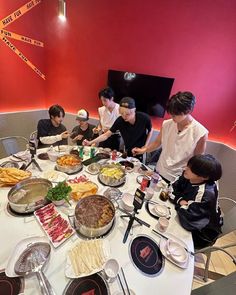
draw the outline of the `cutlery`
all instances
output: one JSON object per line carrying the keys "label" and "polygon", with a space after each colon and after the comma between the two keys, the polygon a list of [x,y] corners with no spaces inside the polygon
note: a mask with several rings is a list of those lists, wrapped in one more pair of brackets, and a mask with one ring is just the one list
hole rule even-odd
{"label": "cutlery", "polygon": [[119,282],[121,286],[123,294],[126,295],[125,292],[125,290],[121,281],[121,279],[119,274],[118,272],[118,276],[117,274]]}
{"label": "cutlery", "polygon": [[26,160],[20,157],[13,154],[10,155],[15,158],[24,162],[26,161]]}
{"label": "cutlery", "polygon": [[[157,231],[153,229],[152,228],[152,232],[153,232],[163,238],[167,240],[170,239],[168,237]],[[187,253],[188,253],[193,256],[194,256],[194,252],[193,252],[189,250],[185,247],[183,245],[183,247]]]}
{"label": "cutlery", "polygon": [[128,293],[128,295],[132,295],[130,293],[128,284],[125,276],[123,268],[121,266],[121,270],[124,280]]}

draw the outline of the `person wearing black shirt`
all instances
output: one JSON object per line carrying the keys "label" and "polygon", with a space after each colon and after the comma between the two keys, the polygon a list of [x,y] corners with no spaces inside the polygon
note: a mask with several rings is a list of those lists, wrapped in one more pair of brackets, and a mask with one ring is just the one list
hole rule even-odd
{"label": "person wearing black shirt", "polygon": [[152,134],[152,126],[151,121],[148,115],[144,113],[140,112],[136,112],[135,103],[134,99],[129,97],[124,97],[120,102],[120,106],[119,111],[122,116],[118,117],[109,130],[95,139],[91,141],[84,140],[83,145],[89,145],[101,142],[105,140],[118,131],[119,131],[124,141],[125,148],[128,156],[132,156],[132,149],[135,147],[142,147],[148,144]]}
{"label": "person wearing black shirt", "polygon": [[195,248],[201,248],[209,246],[215,243],[216,240],[221,232],[221,228],[223,221],[218,203],[218,193],[217,186],[215,182],[216,181],[221,178],[222,172],[221,164],[211,155],[206,154],[204,155],[196,155],[189,159],[186,169],[181,177],[177,181],[172,184],[173,189],[173,193],[170,197],[170,200],[175,203],[175,207],[181,224],[186,230],[191,231]]}
{"label": "person wearing black shirt", "polygon": [[41,148],[46,147],[52,145],[67,145],[68,143],[69,132],[67,131],[65,126],[62,124],[63,118],[64,120],[65,113],[64,109],[59,105],[54,105],[49,108],[49,115],[50,119],[43,119],[39,120],[37,127],[38,148]]}
{"label": "person wearing black shirt", "polygon": [[93,130],[95,127],[96,126],[89,123],[88,122],[89,118],[89,114],[87,110],[82,109],[78,111],[76,119],[78,122],[78,126],[74,127],[72,131],[72,133],[70,137],[72,138],[72,142],[76,143],[78,145],[82,145],[82,143],[84,139],[91,140],[94,138],[95,138],[99,135],[95,134],[94,134]]}

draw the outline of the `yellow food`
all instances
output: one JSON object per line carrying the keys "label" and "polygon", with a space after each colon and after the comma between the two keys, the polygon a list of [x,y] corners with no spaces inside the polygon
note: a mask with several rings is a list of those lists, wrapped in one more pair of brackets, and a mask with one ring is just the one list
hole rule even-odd
{"label": "yellow food", "polygon": [[75,156],[73,155],[65,155],[57,159],[57,164],[61,166],[75,166],[81,163],[81,160]]}
{"label": "yellow food", "polygon": [[105,167],[101,169],[101,173],[103,176],[107,176],[112,178],[119,179],[123,177],[124,176],[124,172],[119,168],[115,167]]}
{"label": "yellow food", "polygon": [[96,184],[90,181],[86,181],[88,182],[73,183],[69,183],[69,185],[72,189],[71,195],[73,199],[77,201],[87,196],[93,195],[97,193],[98,188]]}
{"label": "yellow food", "polygon": [[19,182],[30,177],[31,176],[31,172],[27,171],[24,171],[16,168],[10,167],[12,168],[0,168],[0,186],[3,186],[14,185]]}
{"label": "yellow food", "polygon": [[96,239],[94,240],[82,241],[80,242],[68,252],[68,255],[75,275],[78,276],[86,274],[90,274],[93,271],[102,267],[106,260],[106,254],[104,250],[103,243],[104,242],[100,239]]}

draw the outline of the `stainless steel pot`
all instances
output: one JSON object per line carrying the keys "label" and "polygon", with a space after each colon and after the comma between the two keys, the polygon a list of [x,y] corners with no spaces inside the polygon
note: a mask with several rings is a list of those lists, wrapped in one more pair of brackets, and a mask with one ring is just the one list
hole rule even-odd
{"label": "stainless steel pot", "polygon": [[8,199],[11,209],[19,213],[28,213],[33,212],[38,209],[42,207],[48,203],[48,200],[45,198],[49,189],[52,187],[52,183],[49,180],[41,178],[31,178],[33,179],[24,180],[15,185],[8,193]]}
{"label": "stainless steel pot", "polygon": [[[112,225],[115,217],[115,209],[114,205],[110,200],[103,196],[99,195],[94,195],[83,198],[77,204],[75,209],[74,222],[76,231],[89,238],[98,237],[108,232]],[[91,227],[86,225],[82,222],[80,221],[81,219],[78,215],[78,209],[82,206],[84,206],[84,214],[85,219],[89,217],[90,213],[95,213],[92,217],[96,216],[96,202],[99,202],[97,203],[103,202],[104,204],[109,205],[112,211],[112,215],[111,219],[108,223],[103,226],[97,227]],[[85,204],[88,204],[87,208],[86,208]],[[93,204],[93,206],[90,205]]]}
{"label": "stainless steel pot", "polygon": [[[73,173],[80,172],[82,170],[83,166],[81,159],[77,156],[75,155],[68,154],[64,155],[60,157],[58,157],[56,165],[56,169],[59,171],[69,174],[75,174]],[[66,157],[65,156],[75,157],[78,160],[80,160],[80,163],[77,164],[72,166],[73,165],[63,165],[63,166],[59,164],[58,163],[62,157]]]}

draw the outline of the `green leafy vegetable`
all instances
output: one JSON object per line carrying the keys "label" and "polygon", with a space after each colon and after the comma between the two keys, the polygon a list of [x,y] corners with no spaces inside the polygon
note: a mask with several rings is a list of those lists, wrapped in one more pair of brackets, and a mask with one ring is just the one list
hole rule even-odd
{"label": "green leafy vegetable", "polygon": [[71,187],[67,185],[65,181],[64,182],[60,182],[54,187],[49,189],[47,194],[46,198],[52,201],[59,201],[63,199],[69,204],[70,204],[68,198],[69,193],[72,191]]}

